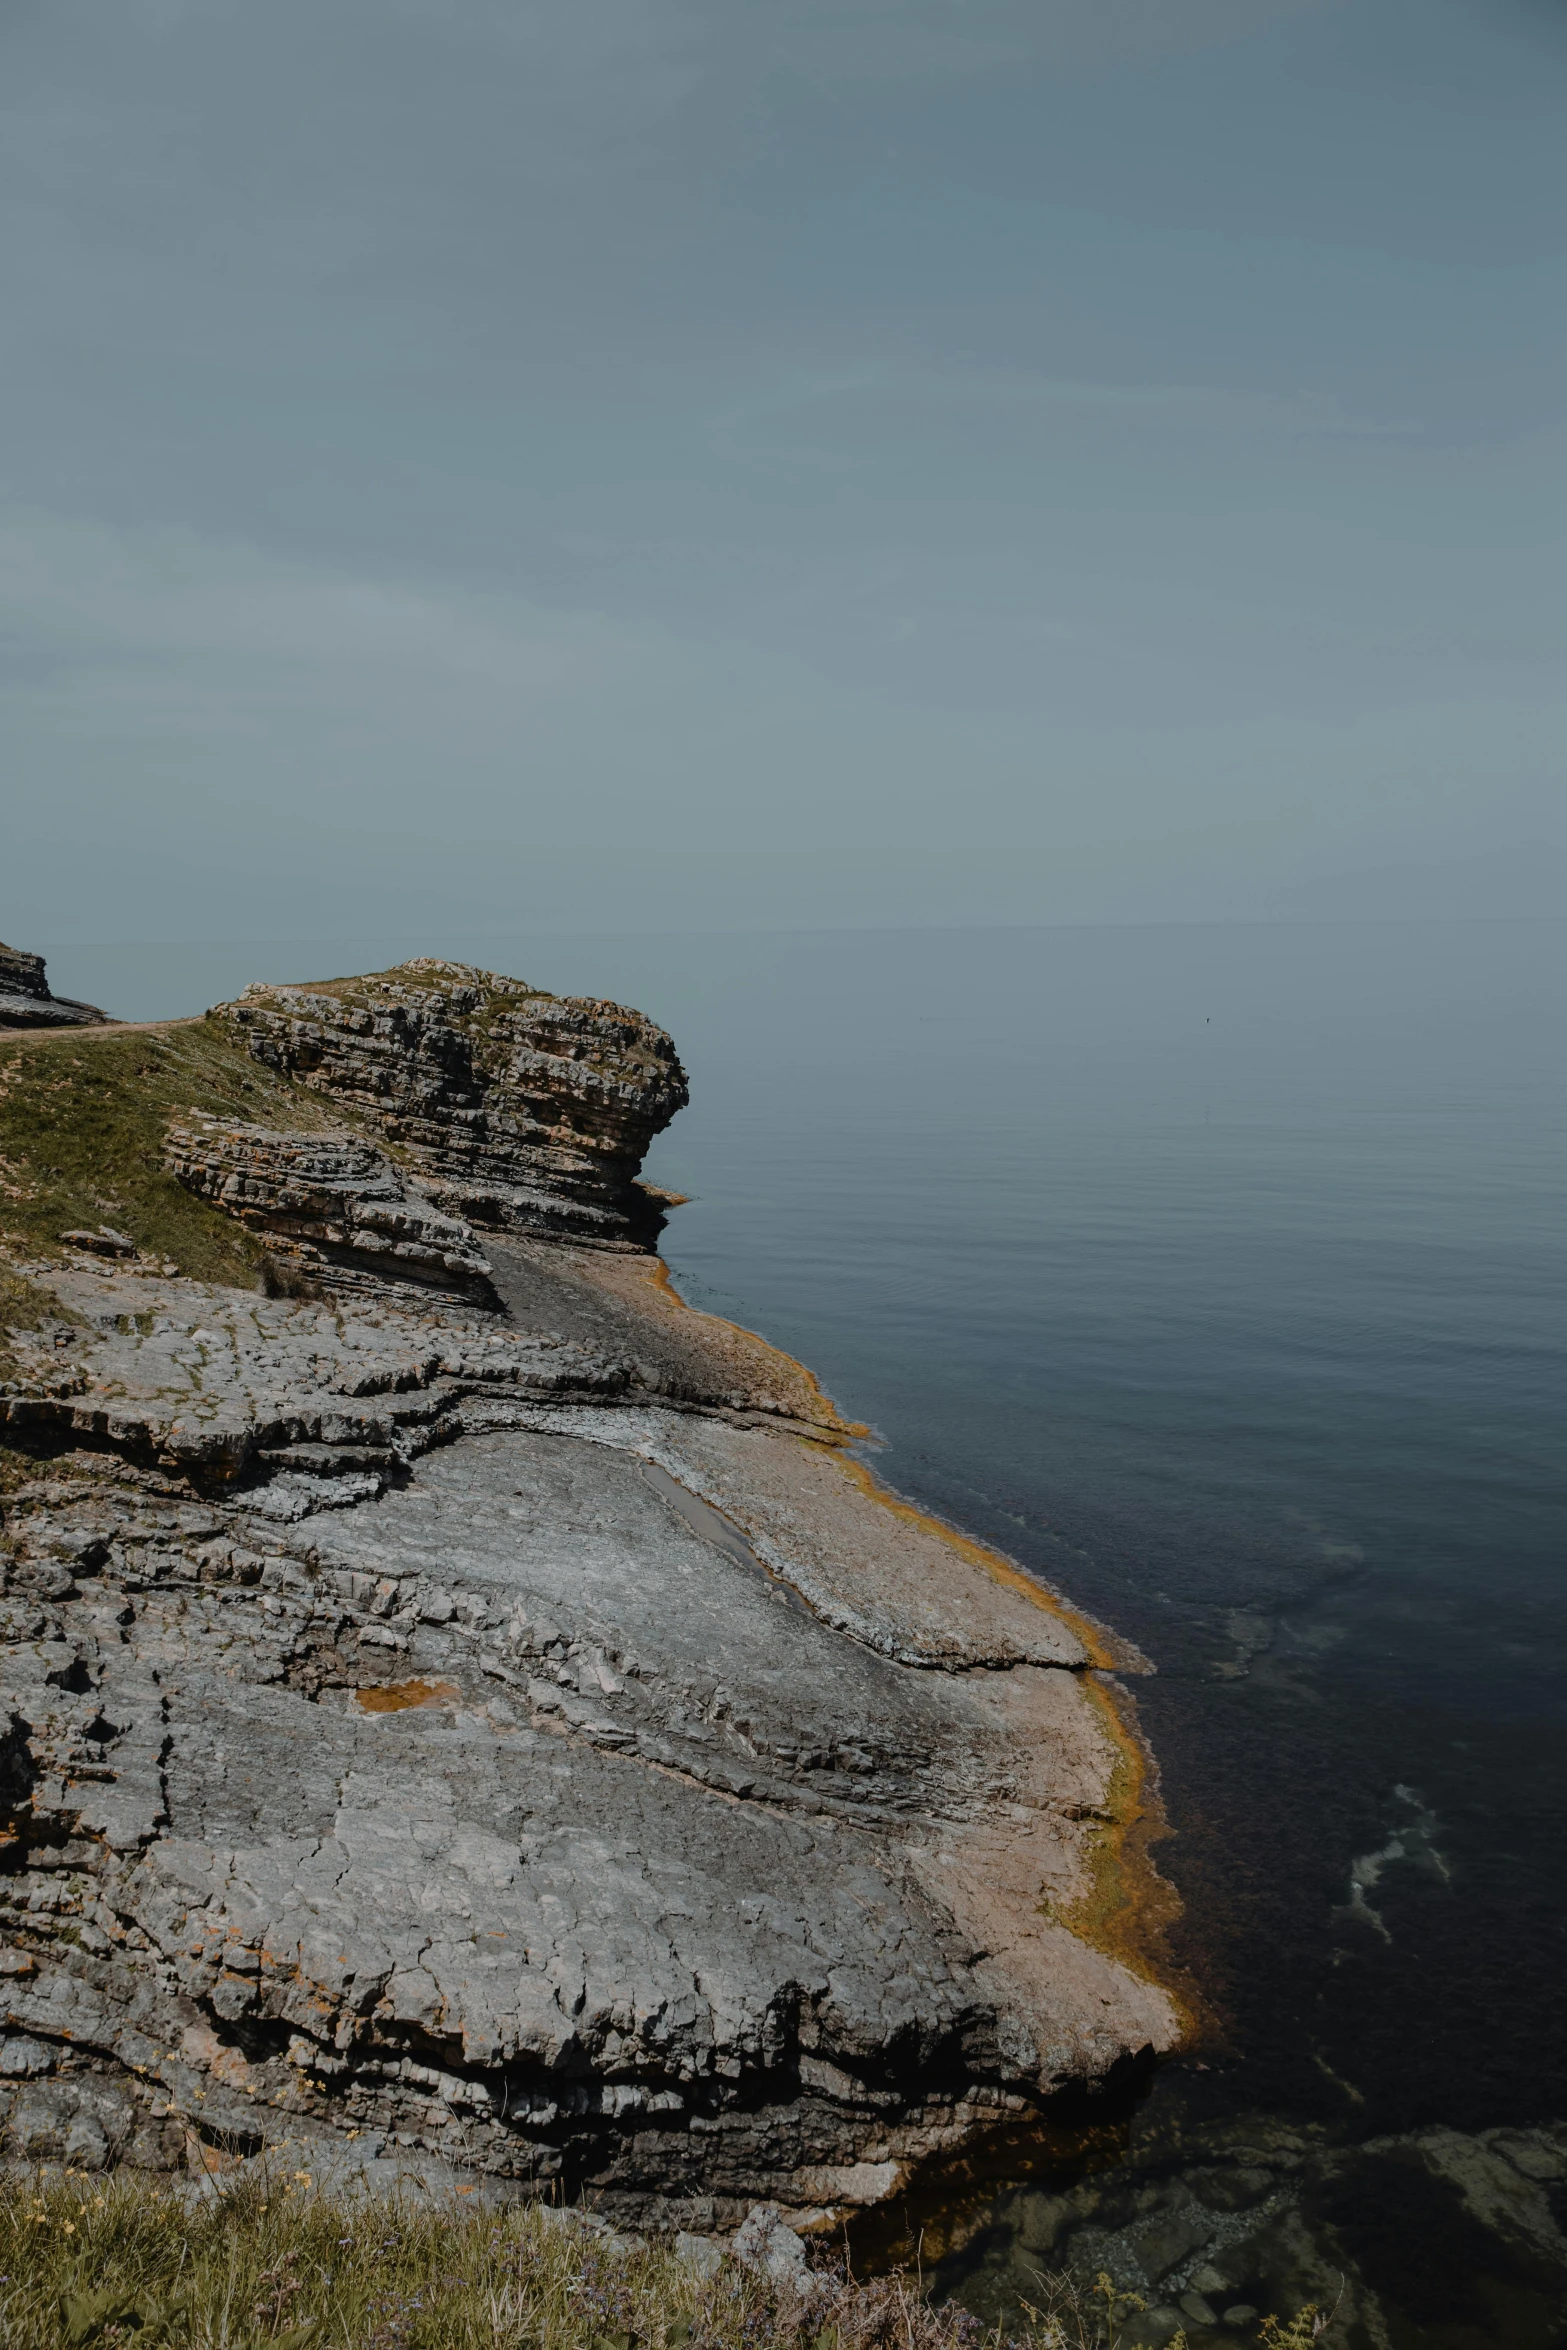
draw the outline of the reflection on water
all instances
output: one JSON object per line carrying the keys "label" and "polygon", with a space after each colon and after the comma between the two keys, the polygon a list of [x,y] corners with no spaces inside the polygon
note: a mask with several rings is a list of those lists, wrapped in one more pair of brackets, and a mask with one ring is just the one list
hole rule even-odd
{"label": "reflection on water", "polygon": [[[1071,2247],[1137,2268],[1170,2330],[1236,2309],[1340,2261],[1414,2342],[1545,2341],[1559,2239],[1548,2209],[1567,2171],[1546,2126],[1566,2111],[1567,1578],[1564,1574],[1567,1085],[1561,1048],[1567,925],[1545,924],[831,935],[802,939],[406,939],[283,949],[56,954],[54,984],[128,1013],[182,1012],[264,974],[363,967],[417,951],[459,952],[551,986],[622,996],[670,1025],[692,1072],[692,1105],[653,1152],[651,1177],[693,1197],[671,1220],[664,1250],[685,1293],[799,1353],[846,1409],[881,1430],[880,1474],[1048,1577],[1139,1645],[1157,1671],[1128,1685],[1159,1762],[1174,1834],[1158,1855],[1185,1900],[1177,1949],[1220,2019],[1212,2042],[1169,2067],[1124,2130],[1118,2169],[986,2183],[964,2289],[981,2304],[1014,2294],[1026,2265]],[[1153,2276],[1159,2246],[1192,2239]]]}

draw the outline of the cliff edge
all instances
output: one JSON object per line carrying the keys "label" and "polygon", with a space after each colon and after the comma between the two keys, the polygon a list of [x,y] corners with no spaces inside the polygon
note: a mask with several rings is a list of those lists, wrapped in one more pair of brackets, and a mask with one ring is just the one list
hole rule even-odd
{"label": "cliff edge", "polygon": [[109,1017],[101,1009],[75,1000],[55,998],[46,982],[43,956],[10,948],[0,942],[0,1030],[104,1024]]}
{"label": "cliff edge", "polygon": [[686,1079],[669,1036],[638,1014],[608,1001],[560,998],[471,966],[422,958],[365,978],[307,987],[254,987],[218,1012],[257,1061],[346,1107],[365,1113],[399,1152],[435,1207],[487,1229],[540,1232],[610,1248],[650,1248],[663,1221],[656,1201],[635,1182],[650,1140],[687,1101]]}
{"label": "cliff edge", "polygon": [[447,2166],[510,2194],[585,2190],[628,2223],[725,2228],[761,2199],[821,2225],[897,2196],[916,2174],[1144,2066],[1177,2035],[1176,2010],[1137,1949],[1134,1859],[1143,1767],[1102,1678],[1103,1648],[1024,1574],[882,1493],[845,1447],[851,1432],[806,1372],[747,1333],[685,1309],[647,1248],[659,1205],[635,1181],[646,1142],[686,1097],[673,1045],[638,1014],[423,962],[368,979],[262,990],[162,1033],[0,1039],[0,1220],[15,1311],[0,1402],[0,2109],[11,2159],[209,2169],[288,2138],[319,2166]]}

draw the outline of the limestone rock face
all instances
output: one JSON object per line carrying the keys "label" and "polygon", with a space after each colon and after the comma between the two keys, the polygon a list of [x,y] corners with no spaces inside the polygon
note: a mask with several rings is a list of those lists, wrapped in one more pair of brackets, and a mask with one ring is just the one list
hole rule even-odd
{"label": "limestone rock face", "polygon": [[[37,1364],[0,1393],[0,1441],[37,1462],[0,1505],[0,2145],[8,2157],[177,2164],[292,2142],[295,2160],[437,2163],[511,2194],[586,2190],[623,2223],[727,2228],[760,2199],[820,2219],[885,2200],[917,2170],[1142,2062],[1175,2032],[1165,1994],[1067,1923],[1089,1896],[1118,1758],[1073,1628],[944,1535],[887,1507],[832,1447],[767,1407],[748,1410],[661,1395],[638,1366],[534,1324],[221,1291],[137,1262],[84,1260],[52,1277],[83,1335],[17,1340]],[[552,1245],[539,1253],[613,1273],[628,1260]]]}
{"label": "limestone rock face", "polygon": [[[559,1001],[463,967],[427,963],[328,987],[253,989],[222,1016],[299,1089],[269,1127],[180,1112],[164,1163],[329,1294],[269,1294],[196,1282],[115,1232],[73,1232],[64,1264],[7,1242],[5,1258],[62,1310],[10,1335],[0,1423],[0,2160],[174,2167],[294,2145],[318,2176],[350,2163],[428,2164],[496,2194],[591,2194],[623,2223],[723,2230],[760,2201],[821,2224],[896,2195],[918,2170],[1046,2115],[1057,2096],[1126,2082],[1177,2036],[1176,2010],[1121,1933],[1143,1881],[1121,1871],[1124,1835],[1146,1801],[1138,1749],[1094,1669],[1106,1652],[1026,1575],[881,1492],[841,1445],[853,1433],[805,1371],[741,1330],[686,1310],[643,1249],[655,1212],[633,1180],[645,1143],[685,1096],[670,1040],[618,1006]],[[1078,1926],[1116,1914],[1113,1951]]]}
{"label": "limestone rock face", "polygon": [[105,1023],[109,1016],[95,1006],[53,996],[46,982],[44,957],[0,944],[0,1031],[8,1028],[59,1027]]}
{"label": "limestone rock face", "polygon": [[298,986],[253,986],[219,1015],[246,1039],[253,1058],[321,1093],[372,1114],[436,1207],[483,1228],[547,1233],[612,1248],[648,1248],[662,1223],[656,1203],[635,1181],[647,1144],[688,1099],[685,1076],[669,1037],[640,1014],[609,1002],[555,996],[465,965],[422,958],[368,978]]}
{"label": "limestone rock face", "polygon": [[215,1202],[258,1234],[276,1264],[311,1286],[368,1299],[399,1299],[407,1303],[499,1305],[489,1282],[490,1269],[469,1226],[409,1194],[407,1185],[382,1152],[350,1135],[280,1133],[266,1128],[195,1116],[168,1129],[164,1162],[188,1189]]}

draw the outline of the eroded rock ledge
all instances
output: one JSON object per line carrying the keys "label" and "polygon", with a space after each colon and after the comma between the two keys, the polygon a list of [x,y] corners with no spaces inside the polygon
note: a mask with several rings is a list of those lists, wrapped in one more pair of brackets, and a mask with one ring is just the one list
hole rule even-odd
{"label": "eroded rock ledge", "polygon": [[255,986],[219,1012],[260,1062],[376,1119],[436,1207],[484,1228],[545,1233],[615,1248],[652,1246],[662,1221],[657,1200],[635,1182],[648,1143],[688,1099],[685,1076],[668,1035],[637,1013],[605,1001],[559,998],[470,966],[421,958],[372,977],[308,986]]}
{"label": "eroded rock ledge", "polygon": [[169,1126],[164,1163],[190,1191],[213,1201],[258,1235],[277,1272],[299,1283],[370,1301],[496,1306],[489,1266],[470,1226],[419,1199],[384,1154],[353,1135],[282,1133],[252,1125],[197,1115]]}
{"label": "eroded rock ledge", "polygon": [[46,982],[44,957],[0,944],[0,1030],[104,1024],[108,1017],[101,1009],[75,1000],[55,998]]}
{"label": "eroded rock ledge", "polygon": [[[0,1542],[0,2083],[11,2157],[171,2166],[303,2137],[330,2159],[453,2163],[514,2193],[589,2187],[623,2220],[722,2228],[762,2199],[809,2219],[880,2202],[922,2165],[1146,2060],[1176,2032],[1164,1992],[1075,1933],[1113,1846],[1117,1737],[1077,1631],[1026,1584],[933,1524],[886,1507],[841,1448],[843,1425],[797,1366],[673,1301],[653,1259],[496,1233],[485,1244],[492,1309],[355,1290],[365,1224],[343,1192],[417,1218],[408,1169],[359,1142],[252,1129],[231,1162],[232,1128],[181,1124],[190,1176],[232,1213],[287,1220],[344,1278],[323,1301],[199,1285],[150,1257],[77,1250],[26,1275],[55,1289],[62,1322],[12,1341],[24,1373],[0,1394],[7,1477]],[[418,1067],[433,1031],[386,1018],[384,1067],[400,1034]],[[451,1238],[422,1225],[402,1239],[438,1251]],[[388,1151],[407,1147],[402,1112],[388,1113]]]}

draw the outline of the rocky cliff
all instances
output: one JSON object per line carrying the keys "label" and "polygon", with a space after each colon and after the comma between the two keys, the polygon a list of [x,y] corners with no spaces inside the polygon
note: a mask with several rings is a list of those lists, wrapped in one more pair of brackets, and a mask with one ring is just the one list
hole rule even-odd
{"label": "rocky cliff", "polygon": [[0,1030],[21,1028],[56,1027],[104,1023],[108,1016],[96,1007],[73,1000],[56,998],[47,987],[44,957],[0,944]]}
{"label": "rocky cliff", "polygon": [[650,1248],[662,1223],[657,1201],[635,1181],[648,1143],[687,1100],[686,1079],[669,1036],[638,1014],[606,1001],[556,997],[470,966],[423,958],[371,977],[310,986],[255,986],[217,1015],[243,1037],[254,1059],[372,1118],[435,1206],[482,1228],[546,1233],[613,1248]]}
{"label": "rocky cliff", "polygon": [[499,1305],[489,1280],[490,1269],[468,1224],[441,1213],[416,1195],[382,1152],[354,1136],[325,1133],[292,1134],[197,1115],[169,1125],[164,1163],[188,1189],[223,1208],[258,1236],[283,1287],[306,1286],[366,1299],[389,1299],[415,1304]]}
{"label": "rocky cliff", "polygon": [[[267,1295],[183,1277],[136,1241],[144,1192],[122,1173],[125,1231],[10,1256],[59,1311],[11,1338],[18,1373],[0,1392],[0,2116],[14,2158],[197,2166],[303,2138],[312,2162],[443,2164],[512,2193],[591,2189],[627,2221],[726,2227],[762,2198],[821,2223],[896,2195],[917,2171],[1133,2072],[1175,2036],[1175,2011],[1125,1937],[1100,1947],[1079,1921],[1136,1915],[1124,1835],[1142,1807],[1141,1758],[1093,1666],[1101,1652],[1026,1576],[882,1495],[840,1447],[845,1427],[797,1365],[673,1302],[656,1261],[628,1252],[635,1136],[684,1089],[669,1041],[618,1008],[559,1005],[504,982],[427,965],[338,991],[252,990],[219,1024],[300,1066],[257,1087],[272,1124],[178,1117],[165,1144],[186,1186],[309,1266],[324,1297]],[[417,1186],[480,1189],[498,1205],[482,1260]],[[525,1232],[539,1202],[591,1209],[593,1247]],[[329,1093],[343,1129],[287,1123],[290,1090],[304,1112]],[[589,1070],[564,1046],[597,1039]]]}

